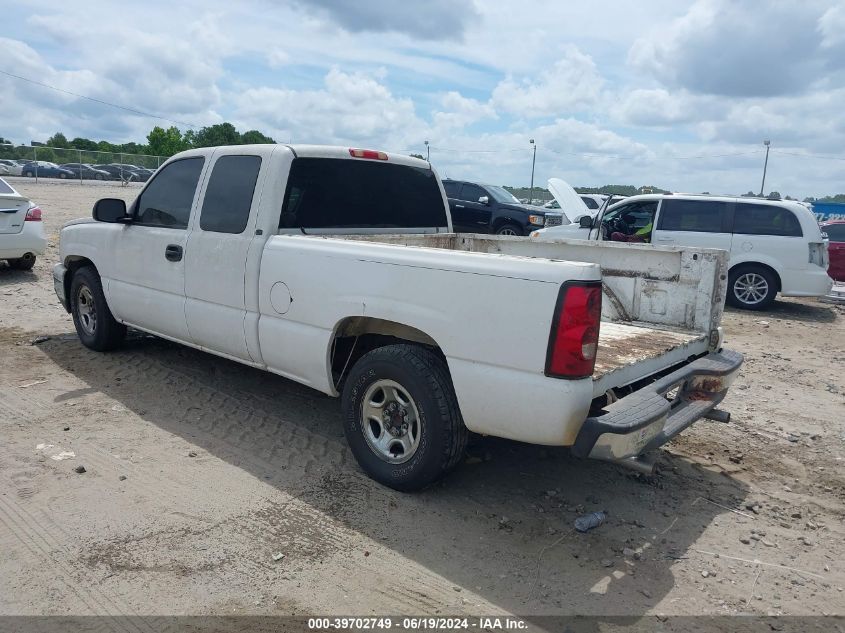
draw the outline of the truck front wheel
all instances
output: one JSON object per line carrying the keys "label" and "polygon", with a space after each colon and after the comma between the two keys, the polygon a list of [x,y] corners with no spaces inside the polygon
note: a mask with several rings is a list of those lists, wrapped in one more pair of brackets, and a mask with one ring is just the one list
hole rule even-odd
{"label": "truck front wheel", "polygon": [[71,283],[70,295],[71,309],[74,325],[81,342],[87,347],[96,351],[108,351],[120,345],[126,336],[126,326],[115,320],[107,304],[102,288],[101,281],[96,271],[88,265],[75,271]]}
{"label": "truck front wheel", "polygon": [[464,454],[468,433],[463,423],[450,377],[445,362],[429,349],[416,345],[398,344],[375,349],[362,356],[349,373],[343,392],[344,429],[347,440],[358,463],[367,474],[378,482],[401,491],[419,490],[439,479],[455,467]]}

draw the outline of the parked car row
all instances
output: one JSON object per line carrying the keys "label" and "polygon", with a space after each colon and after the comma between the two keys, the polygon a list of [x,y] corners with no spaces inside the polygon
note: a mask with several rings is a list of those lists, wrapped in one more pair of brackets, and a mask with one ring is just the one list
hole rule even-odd
{"label": "parked car row", "polygon": [[142,182],[146,182],[154,172],[154,170],[135,165],[115,163],[105,164],[68,163],[58,164],[48,161],[27,161],[22,164],[9,160],[2,160],[0,164],[0,175],[15,175],[27,177],[37,177],[68,179],[99,180],[116,180]]}

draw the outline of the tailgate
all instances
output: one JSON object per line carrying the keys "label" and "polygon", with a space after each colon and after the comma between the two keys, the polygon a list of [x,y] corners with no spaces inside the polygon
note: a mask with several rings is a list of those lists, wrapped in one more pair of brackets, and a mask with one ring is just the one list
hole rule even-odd
{"label": "tailgate", "polygon": [[18,195],[12,194],[0,194],[0,234],[12,234],[21,232],[24,224],[26,214],[30,206],[29,200]]}
{"label": "tailgate", "polygon": [[683,362],[707,352],[709,345],[709,337],[701,332],[663,328],[647,324],[633,325],[602,321],[593,380],[595,396],[602,395],[609,389],[629,384]]}

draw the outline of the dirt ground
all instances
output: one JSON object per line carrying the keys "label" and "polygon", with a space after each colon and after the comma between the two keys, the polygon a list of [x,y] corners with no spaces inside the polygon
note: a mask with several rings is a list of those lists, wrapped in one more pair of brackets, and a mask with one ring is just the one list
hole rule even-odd
{"label": "dirt ground", "polygon": [[[745,353],[746,365],[722,407],[733,413],[730,424],[701,421],[662,451],[659,475],[645,477],[614,466],[570,458],[568,451],[484,438],[473,445],[466,463],[441,484],[420,494],[401,494],[377,485],[363,475],[343,442],[339,402],[284,379],[151,337],[136,335],[119,351],[103,355],[84,349],[54,294],[50,269],[57,258],[58,232],[64,221],[87,215],[99,196],[135,197],[138,187],[9,179],[43,208],[50,248],[31,273],[0,269],[0,614],[439,614],[604,615],[845,614],[845,463],[845,309],[811,300],[780,300],[768,313],[726,312],[727,346]],[[586,534],[575,533],[572,522],[580,513],[607,509],[608,522]]]}

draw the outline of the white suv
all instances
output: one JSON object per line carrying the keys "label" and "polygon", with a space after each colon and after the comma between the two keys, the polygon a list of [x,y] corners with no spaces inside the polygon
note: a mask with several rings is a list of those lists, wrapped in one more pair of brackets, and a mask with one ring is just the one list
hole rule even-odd
{"label": "white suv", "polygon": [[772,303],[778,293],[784,296],[824,296],[830,291],[833,282],[827,274],[828,260],[827,244],[811,211],[799,203],[751,198],[674,194],[646,194],[631,197],[611,206],[590,224],[586,219],[582,223],[551,227],[532,233],[532,237],[544,239],[620,239],[631,235],[630,241],[645,241],[664,246],[692,246],[723,249],[730,253],[727,301],[734,306],[755,310],[764,309]]}

